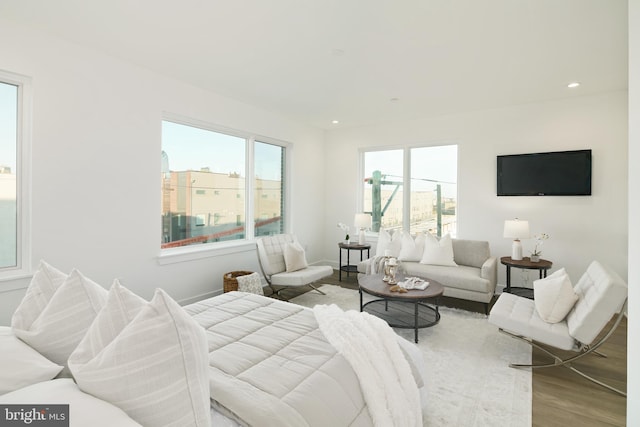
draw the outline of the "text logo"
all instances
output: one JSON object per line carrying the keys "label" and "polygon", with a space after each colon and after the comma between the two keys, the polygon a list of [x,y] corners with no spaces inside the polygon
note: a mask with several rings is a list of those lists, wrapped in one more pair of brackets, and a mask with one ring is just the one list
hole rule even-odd
{"label": "text logo", "polygon": [[18,404],[7,405],[9,404],[0,404],[0,427],[15,427],[19,426],[40,427],[69,427],[69,404],[42,405]]}

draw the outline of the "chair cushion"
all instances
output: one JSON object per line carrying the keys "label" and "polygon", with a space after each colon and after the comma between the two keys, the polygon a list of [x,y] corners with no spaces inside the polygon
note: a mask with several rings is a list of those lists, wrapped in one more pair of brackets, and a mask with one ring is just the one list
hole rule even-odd
{"label": "chair cushion", "polygon": [[303,286],[333,274],[333,269],[329,266],[309,266],[307,268],[293,272],[288,272],[278,273],[271,276],[271,281],[273,285],[286,286]]}
{"label": "chair cushion", "polygon": [[554,346],[555,347],[566,350],[578,350],[575,341],[569,333],[567,322],[563,321],[556,323],[547,323],[539,316],[536,310],[534,301],[508,293],[502,293],[492,308],[489,317],[489,322],[508,332],[518,335],[531,338],[536,341]]}
{"label": "chair cushion", "polygon": [[627,295],[627,284],[614,272],[606,268],[597,261],[593,261],[575,286],[574,291],[580,298],[567,317],[569,331],[574,338],[584,344],[590,344],[597,336],[613,316],[621,310]]}

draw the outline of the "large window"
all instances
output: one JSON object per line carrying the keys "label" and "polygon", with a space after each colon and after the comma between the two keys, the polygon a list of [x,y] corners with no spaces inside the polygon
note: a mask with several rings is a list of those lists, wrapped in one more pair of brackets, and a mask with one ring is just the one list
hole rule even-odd
{"label": "large window", "polygon": [[429,147],[408,147],[400,149],[369,151],[363,153],[364,160],[363,199],[364,211],[372,214],[373,232],[383,228],[389,230],[404,230],[414,233],[428,231],[433,234],[440,236],[447,233],[456,234],[457,180],[457,145]]}
{"label": "large window", "polygon": [[286,148],[283,144],[236,132],[218,131],[203,125],[197,126],[165,120],[162,127],[162,218],[161,245],[162,249],[217,242],[248,239],[261,235],[276,234],[284,231],[284,185]]}
{"label": "large window", "polygon": [[27,273],[30,267],[29,262],[28,234],[29,216],[27,199],[28,195],[28,172],[25,167],[28,163],[29,150],[28,137],[29,98],[27,94],[29,81],[24,77],[0,71],[0,277],[12,277],[18,274]]}

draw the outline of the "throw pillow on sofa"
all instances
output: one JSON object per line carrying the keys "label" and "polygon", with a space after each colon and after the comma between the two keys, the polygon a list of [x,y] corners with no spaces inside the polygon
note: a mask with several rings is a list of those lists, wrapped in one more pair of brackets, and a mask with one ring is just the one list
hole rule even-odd
{"label": "throw pillow on sofa", "polygon": [[457,266],[454,260],[454,255],[451,237],[448,233],[439,240],[430,233],[426,233],[425,239],[424,250],[419,263],[426,264],[448,266]]}
{"label": "throw pillow on sofa", "polygon": [[397,258],[400,254],[402,243],[402,231],[397,231],[392,234],[384,229],[380,229],[378,237],[377,245],[375,255],[378,256],[384,256],[386,255]]}
{"label": "throw pillow on sofa", "polygon": [[398,258],[400,261],[409,262],[418,262],[421,258],[424,250],[425,244],[425,233],[418,233],[414,238],[408,233],[402,233],[401,240],[402,245]]}

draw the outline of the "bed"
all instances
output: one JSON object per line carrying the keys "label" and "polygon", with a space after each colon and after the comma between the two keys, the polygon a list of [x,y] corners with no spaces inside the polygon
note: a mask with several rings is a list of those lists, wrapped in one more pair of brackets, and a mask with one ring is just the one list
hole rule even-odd
{"label": "bed", "polygon": [[[10,327],[0,329],[3,351],[0,378],[0,405],[15,403],[44,404],[69,403],[71,426],[94,425],[251,426],[369,426],[380,423],[380,404],[371,405],[371,396],[388,399],[370,380],[363,382],[362,366],[380,366],[380,354],[368,361],[356,353],[357,364],[351,359],[355,349],[337,351],[326,329],[322,329],[315,310],[254,294],[232,292],[181,307],[160,289],[148,303],[115,281],[109,292],[74,270],[67,275],[42,262]],[[422,353],[413,344],[393,334],[400,350],[387,365],[403,361],[411,371],[411,386],[421,390],[420,408],[425,403]]]}

